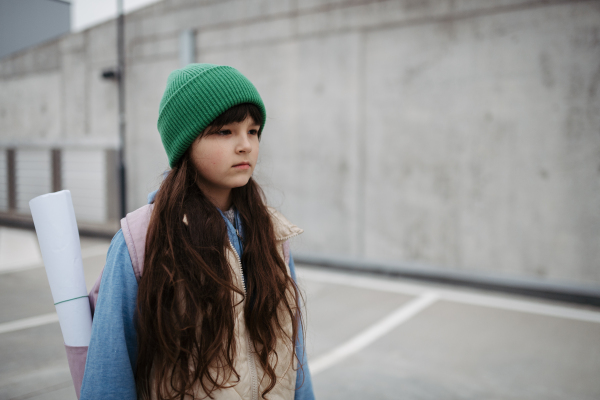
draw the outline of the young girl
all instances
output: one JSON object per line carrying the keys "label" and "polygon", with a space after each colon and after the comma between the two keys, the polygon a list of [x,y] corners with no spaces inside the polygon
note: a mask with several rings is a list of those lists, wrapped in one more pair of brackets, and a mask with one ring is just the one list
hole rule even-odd
{"label": "young girl", "polygon": [[171,73],[160,105],[158,127],[171,168],[158,190],[149,196],[149,205],[129,214],[122,222],[123,229],[113,237],[100,284],[81,392],[81,399],[185,399],[202,398],[225,399],[314,399],[312,386],[305,355],[300,309],[300,296],[295,281],[294,266],[286,240],[303,232],[265,204],[263,192],[252,177],[259,151],[259,142],[266,118],[265,107],[255,87],[235,68],[206,64],[193,64]]}

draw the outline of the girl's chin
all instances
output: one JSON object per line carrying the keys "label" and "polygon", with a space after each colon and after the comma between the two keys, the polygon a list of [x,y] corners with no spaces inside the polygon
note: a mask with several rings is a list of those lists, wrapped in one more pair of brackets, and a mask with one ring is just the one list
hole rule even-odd
{"label": "girl's chin", "polygon": [[248,177],[244,179],[239,179],[234,182],[232,182],[230,186],[232,189],[245,186],[249,181],[250,177]]}

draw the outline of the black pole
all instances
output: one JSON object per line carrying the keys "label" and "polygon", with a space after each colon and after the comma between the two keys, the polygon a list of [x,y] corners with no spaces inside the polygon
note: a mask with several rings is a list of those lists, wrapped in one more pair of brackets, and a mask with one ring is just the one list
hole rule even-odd
{"label": "black pole", "polygon": [[124,76],[125,69],[124,38],[124,19],[123,0],[117,0],[117,10],[118,14],[117,21],[117,54],[118,66],[117,71],[118,93],[119,130],[119,150],[118,154],[119,162],[120,202],[120,210],[121,218],[125,217],[126,213],[126,176],[125,153],[125,130],[126,126],[125,111],[125,99]]}

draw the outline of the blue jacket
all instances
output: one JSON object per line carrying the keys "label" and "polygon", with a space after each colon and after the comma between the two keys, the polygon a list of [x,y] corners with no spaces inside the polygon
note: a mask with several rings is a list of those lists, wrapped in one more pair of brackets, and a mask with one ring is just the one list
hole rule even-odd
{"label": "blue jacket", "polygon": [[[134,314],[136,307],[138,284],[132,266],[131,260],[123,234],[121,229],[112,239],[103,273],[94,315],[91,340],[89,346],[80,399],[104,399],[135,400],[137,396],[134,375],[137,353],[137,339],[134,321]],[[295,400],[314,400],[312,384],[307,362],[302,332],[300,332],[296,347],[297,353],[304,367],[297,371]],[[233,225],[225,217],[231,242],[241,256],[243,250],[238,243]],[[293,259],[290,255],[289,265],[293,279],[297,280]],[[156,192],[149,194],[149,202],[152,202]]]}

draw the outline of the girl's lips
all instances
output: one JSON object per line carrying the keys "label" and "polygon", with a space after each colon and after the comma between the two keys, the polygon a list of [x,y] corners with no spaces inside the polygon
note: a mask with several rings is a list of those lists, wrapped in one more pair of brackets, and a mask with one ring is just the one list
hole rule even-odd
{"label": "girl's lips", "polygon": [[240,169],[248,169],[250,168],[250,164],[248,163],[241,163],[233,166],[233,168]]}

